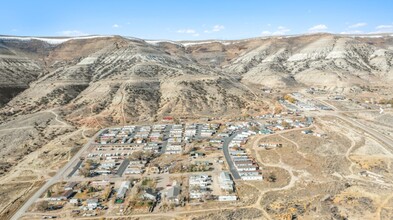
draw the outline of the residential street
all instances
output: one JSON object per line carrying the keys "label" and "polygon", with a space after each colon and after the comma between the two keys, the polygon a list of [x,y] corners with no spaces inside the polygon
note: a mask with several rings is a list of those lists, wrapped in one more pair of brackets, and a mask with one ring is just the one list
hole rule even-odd
{"label": "residential street", "polygon": [[223,145],[223,149],[224,155],[228,164],[230,172],[231,172],[234,179],[241,179],[241,178],[236,168],[235,167],[231,157],[229,153],[229,145],[231,141],[235,138],[237,134],[242,132],[243,131],[238,131],[234,133],[230,136],[231,137],[225,138]]}

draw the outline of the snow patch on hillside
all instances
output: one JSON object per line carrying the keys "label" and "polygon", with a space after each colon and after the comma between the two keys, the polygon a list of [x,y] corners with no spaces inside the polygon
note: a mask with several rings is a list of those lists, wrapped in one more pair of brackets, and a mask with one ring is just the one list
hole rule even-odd
{"label": "snow patch on hillside", "polygon": [[231,41],[222,41],[214,40],[212,41],[203,41],[187,42],[181,42],[182,45],[186,47],[189,46],[199,45],[203,44],[218,43],[225,45],[229,45],[237,42]]}
{"label": "snow patch on hillside", "polygon": [[178,43],[174,41],[166,40],[145,40],[146,43],[157,46],[158,45],[161,43],[167,43],[174,44],[179,46],[183,46],[183,45]]}
{"label": "snow patch on hillside", "polygon": [[145,40],[145,42],[154,45],[158,45],[161,43],[169,43],[174,44],[180,46],[188,47],[189,46],[200,45],[214,43],[219,43],[224,45],[228,45],[240,42],[238,41],[221,41],[217,40],[207,41],[179,41],[161,40]]}
{"label": "snow patch on hillside", "polygon": [[45,37],[25,37],[7,36],[0,36],[0,40],[13,40],[26,41],[37,40],[45,42],[49,44],[53,44],[54,45],[63,43],[70,40],[77,40],[88,39],[106,37],[113,37],[111,36],[106,36],[96,35],[92,35],[94,36],[89,36],[71,37],[60,37],[56,38],[56,37],[51,38]]}

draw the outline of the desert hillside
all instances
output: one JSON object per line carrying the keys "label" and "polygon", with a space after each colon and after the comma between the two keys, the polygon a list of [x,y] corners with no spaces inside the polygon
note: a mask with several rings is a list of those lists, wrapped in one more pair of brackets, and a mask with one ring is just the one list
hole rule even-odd
{"label": "desert hillside", "polygon": [[[333,90],[348,90],[370,85],[387,85],[393,81],[393,37],[389,35],[376,35],[354,36],[323,34],[296,36],[258,38],[229,41],[197,41],[191,42],[155,41],[117,36],[91,36],[71,38],[29,37],[18,37],[4,36],[0,37],[0,126],[22,122],[27,115],[41,114],[56,109],[57,114],[75,129],[83,127],[94,129],[106,126],[139,122],[159,121],[165,116],[188,117],[206,117],[251,115],[271,111],[274,107],[274,100],[265,98],[263,89],[283,89],[317,87]],[[4,146],[7,150],[23,149],[23,142]]]}
{"label": "desert hillside", "polygon": [[[130,123],[159,121],[165,116],[188,117],[206,117],[251,115],[273,110],[275,100],[264,98],[263,89],[283,89],[317,87],[333,90],[351,90],[371,85],[389,85],[393,80],[393,37],[389,35],[374,35],[356,36],[321,34],[295,36],[257,38],[231,41],[197,41],[191,42],[155,41],[117,36],[91,36],[71,38],[29,37],[18,37],[4,36],[0,37],[0,126],[22,122],[27,115],[41,114],[56,109],[56,114],[76,129],[83,127],[95,129],[105,126]],[[18,146],[8,144],[3,147],[9,150],[19,149],[23,144],[16,142]]]}
{"label": "desert hillside", "polygon": [[[279,97],[287,93],[313,87],[332,92],[337,91],[354,96],[360,91],[372,93],[375,88],[391,88],[393,81],[393,35],[350,35],[314,34],[312,35],[269,37],[226,41],[215,40],[207,41],[157,41],[118,36],[92,36],[69,38],[0,36],[0,198],[0,215],[8,216],[13,204],[16,208],[22,200],[60,168],[95,132],[104,127],[129,124],[158,123],[167,115],[179,119],[220,118],[224,120],[275,112]],[[12,191],[9,184],[14,181],[18,182]]]}
{"label": "desert hillside", "polygon": [[178,115],[215,114],[230,113],[262,107],[254,88],[279,88],[313,86],[322,86],[330,88],[345,88],[372,83],[376,84],[392,82],[393,37],[388,35],[374,36],[345,36],[324,34],[302,36],[259,38],[235,41],[212,41],[190,42],[151,41],[115,36],[96,36],[64,39],[52,38],[34,38],[0,37],[0,94],[2,98],[0,104],[3,108],[0,113],[3,120],[8,120],[11,109],[14,116],[61,106],[66,113],[69,120],[81,124],[94,124],[97,119],[103,123],[149,120],[165,115],[174,114]]}

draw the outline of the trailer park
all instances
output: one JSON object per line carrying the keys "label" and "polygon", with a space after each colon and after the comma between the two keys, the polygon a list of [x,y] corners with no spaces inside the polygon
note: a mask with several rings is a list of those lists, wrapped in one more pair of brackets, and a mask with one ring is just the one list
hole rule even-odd
{"label": "trailer park", "polygon": [[[102,129],[93,139],[87,149],[81,155],[73,166],[69,168],[57,183],[51,186],[30,208],[27,214],[35,213],[25,216],[50,218],[59,217],[68,217],[72,218],[111,215],[116,216],[131,215],[141,213],[154,213],[187,210],[191,207],[195,209],[223,204],[228,207],[237,207],[242,204],[244,198],[238,191],[238,186],[246,182],[260,182],[267,181],[263,168],[257,160],[250,152],[248,143],[249,139],[257,135],[267,136],[284,131],[296,129],[301,129],[305,134],[312,131],[313,118],[302,116],[293,112],[289,112],[284,115],[263,115],[253,120],[245,121],[176,124],[130,125],[119,127]],[[262,142],[259,147],[266,150],[283,146],[279,143],[266,143]]]}

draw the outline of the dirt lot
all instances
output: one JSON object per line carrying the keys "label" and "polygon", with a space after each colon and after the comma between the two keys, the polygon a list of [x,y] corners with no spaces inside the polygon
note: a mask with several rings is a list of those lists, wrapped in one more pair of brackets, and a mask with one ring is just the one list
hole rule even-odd
{"label": "dirt lot", "polygon": [[[393,194],[388,190],[393,182],[391,167],[393,160],[390,152],[383,145],[344,122],[335,118],[318,119],[314,130],[327,134],[326,138],[302,134],[298,131],[293,131],[267,136],[257,135],[247,144],[247,148],[255,157],[262,168],[264,178],[264,182],[249,182],[248,185],[260,191],[258,200],[260,207],[273,219],[290,219],[295,217],[303,219],[311,219],[318,215],[322,219],[340,218],[365,219],[377,219],[391,215],[390,210]],[[257,146],[261,143],[282,143],[283,147],[267,150]],[[269,182],[268,178],[273,172],[275,177],[275,182]],[[366,171],[371,173],[361,175],[360,171]]]}
{"label": "dirt lot", "polygon": [[1,184],[0,187],[0,214],[1,212],[0,219],[6,219],[10,218],[16,209],[26,201],[43,183],[42,181],[38,181],[34,182],[29,181],[21,183]]}
{"label": "dirt lot", "polygon": [[253,208],[239,208],[241,209],[227,210],[222,210],[217,212],[213,212],[206,214],[201,215],[197,217],[187,216],[188,218],[186,219],[199,220],[222,220],[253,219],[261,219],[262,217],[262,213],[260,210]]}
{"label": "dirt lot", "polygon": [[[31,195],[33,191],[47,179],[54,175],[79,149],[86,141],[87,135],[90,135],[91,130],[76,130],[71,126],[60,120],[51,112],[31,115],[33,116],[25,117],[18,118],[6,125],[4,123],[0,129],[0,138],[11,138],[10,147],[19,153],[12,153],[11,156],[7,156],[7,149],[1,151],[3,156],[8,163],[12,164],[7,170],[3,170],[3,174],[0,178],[0,208],[0,219],[6,219],[14,210],[20,206],[25,197]],[[15,163],[19,158],[20,154],[24,154],[24,158]],[[26,131],[35,138],[25,135]],[[23,148],[24,144],[28,147]]]}

